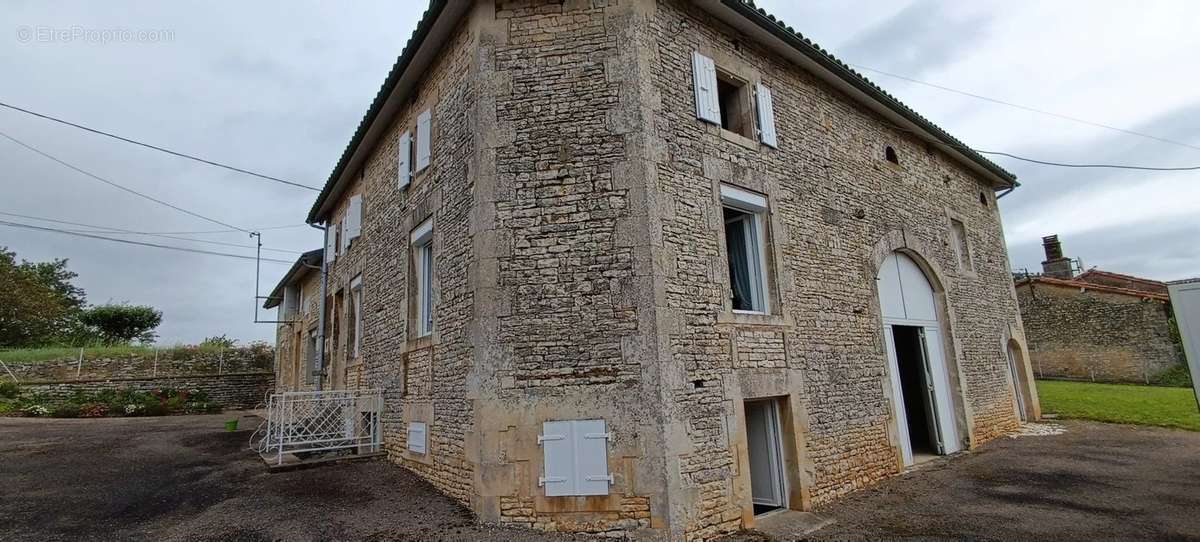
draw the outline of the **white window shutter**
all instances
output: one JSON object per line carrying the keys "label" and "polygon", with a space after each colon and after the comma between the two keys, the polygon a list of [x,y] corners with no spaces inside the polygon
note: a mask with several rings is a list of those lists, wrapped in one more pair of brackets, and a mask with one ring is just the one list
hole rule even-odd
{"label": "white window shutter", "polygon": [[349,245],[349,237],[348,232],[350,219],[349,216],[345,216],[342,221],[339,222],[339,233],[338,240],[339,254],[344,253],[347,249]]}
{"label": "white window shutter", "polygon": [[327,224],[326,229],[326,236],[324,254],[324,258],[327,263],[335,261],[336,257],[336,224]]}
{"label": "white window shutter", "polygon": [[417,122],[417,133],[416,137],[417,141],[416,171],[420,171],[430,165],[431,155],[431,114],[430,110],[426,110],[418,115]]}
{"label": "white window shutter", "polygon": [[350,241],[361,236],[362,226],[362,203],[363,199],[361,193],[351,197],[349,201],[348,217],[349,231],[347,236]]}
{"label": "white window shutter", "polygon": [[412,150],[412,142],[411,133],[407,131],[400,136],[398,146],[398,188],[403,189],[410,185],[412,174],[411,160]]}
{"label": "white window shutter", "polygon": [[549,421],[543,423],[543,434],[539,436],[538,441],[543,448],[544,462],[543,470],[544,474],[538,480],[539,486],[545,487],[545,496],[559,496],[574,495],[576,482],[574,475],[575,465],[571,421]]}
{"label": "white window shutter", "polygon": [[720,112],[717,91],[716,69],[713,60],[697,52],[693,52],[693,64],[694,86],[696,102],[696,114],[699,119],[715,124],[720,124]]}
{"label": "white window shutter", "polygon": [[610,434],[606,432],[604,420],[576,420],[574,424],[574,428],[576,448],[576,495],[607,495],[609,491],[609,486],[613,481],[613,476],[608,472],[607,446]]}
{"label": "white window shutter", "polygon": [[773,110],[773,104],[772,95],[770,89],[761,84],[756,84],[756,98],[760,135],[760,139],[762,143],[772,148],[778,148],[777,138]]}
{"label": "white window shutter", "polygon": [[407,438],[407,444],[408,450],[416,453],[425,454],[427,451],[427,425],[423,422],[410,422],[408,427]]}

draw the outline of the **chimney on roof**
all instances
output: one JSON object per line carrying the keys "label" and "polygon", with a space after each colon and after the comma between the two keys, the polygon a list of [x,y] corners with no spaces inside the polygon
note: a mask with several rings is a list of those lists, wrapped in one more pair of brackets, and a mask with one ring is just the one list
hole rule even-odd
{"label": "chimney on roof", "polygon": [[1050,277],[1066,279],[1074,278],[1070,259],[1064,257],[1062,247],[1057,235],[1050,235],[1042,238],[1046,260],[1042,262],[1043,274]]}

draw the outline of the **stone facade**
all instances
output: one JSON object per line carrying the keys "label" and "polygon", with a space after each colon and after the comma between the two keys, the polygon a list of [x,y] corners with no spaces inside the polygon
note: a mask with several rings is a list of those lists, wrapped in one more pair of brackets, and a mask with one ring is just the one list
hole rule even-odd
{"label": "stone facade", "polygon": [[1083,281],[1059,281],[1043,279],[1029,279],[1018,282],[1017,291],[1033,369],[1039,377],[1079,379],[1106,382],[1152,383],[1158,374],[1182,362],[1179,349],[1170,337],[1171,309],[1167,296],[1148,291],[1089,284]]}
{"label": "stone facade", "polygon": [[[388,456],[472,508],[482,520],[550,530],[700,541],[754,525],[743,401],[763,397],[783,398],[780,413],[791,508],[806,509],[900,471],[875,279],[884,257],[898,250],[921,262],[938,293],[960,424],[968,447],[1002,435],[1018,424],[1004,346],[1024,343],[993,187],[987,180],[788,61],[690,5],[670,0],[474,1],[445,37],[398,108],[371,125],[380,135],[361,150],[361,165],[340,174],[309,218],[338,225],[353,194],[363,196],[363,234],[329,269],[329,386],[383,388]],[[731,311],[720,196],[722,183],[757,192],[769,199],[767,258],[771,313],[751,316]],[[692,79],[692,51],[700,51],[748,81],[764,81],[774,91],[779,150],[696,119]],[[611,439],[607,442],[608,495],[549,498],[542,487],[544,421],[603,418]],[[430,217],[433,221],[434,281],[433,334],[416,336],[411,231]],[[397,186],[397,142],[425,109],[432,111],[432,162],[405,189]],[[347,304],[336,297],[360,274],[364,291],[363,354],[347,360]],[[405,427],[413,420],[428,424],[428,451],[409,452]],[[969,265],[961,268],[951,233],[951,218],[966,225]],[[884,160],[885,146],[899,151],[899,165]],[[287,323],[280,327],[281,342],[298,337]]]}

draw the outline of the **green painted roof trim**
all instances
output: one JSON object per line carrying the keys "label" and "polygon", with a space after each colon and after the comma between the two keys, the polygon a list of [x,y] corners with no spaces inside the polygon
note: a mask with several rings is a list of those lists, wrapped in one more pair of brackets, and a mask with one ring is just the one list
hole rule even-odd
{"label": "green painted roof trim", "polygon": [[756,6],[752,0],[720,0],[724,4],[790,45],[840,78],[933,135],[943,143],[954,148],[988,171],[1011,183],[1012,187],[1019,186],[1016,176],[972,149],[962,142],[932,122],[925,118],[858,72],[771,14]]}

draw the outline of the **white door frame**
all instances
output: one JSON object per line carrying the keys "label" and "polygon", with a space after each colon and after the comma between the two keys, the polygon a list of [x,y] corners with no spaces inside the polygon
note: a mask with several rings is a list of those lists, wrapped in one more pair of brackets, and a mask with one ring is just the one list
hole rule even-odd
{"label": "white door frame", "polygon": [[1005,342],[1005,350],[1012,382],[1012,387],[1018,412],[1018,420],[1026,423],[1028,414],[1027,413],[1024,394],[1022,387],[1023,382],[1021,378],[1016,358],[1017,354],[1014,347],[1014,341],[1010,339]]}
{"label": "white door frame", "polygon": [[952,397],[948,366],[946,366],[940,326],[937,321],[910,319],[884,318],[885,349],[888,363],[894,416],[904,465],[909,466],[914,463],[911,442],[899,373],[898,357],[895,350],[893,326],[918,327],[921,331],[925,357],[926,385],[932,384],[934,415],[937,422],[933,428],[937,433],[940,446],[939,453],[947,455],[961,450],[957,427],[956,405]]}
{"label": "white door frame", "polygon": [[[779,398],[768,398],[766,399],[750,399],[745,403],[758,403],[764,405],[762,412],[765,417],[766,440],[768,445],[767,453],[768,467],[771,472],[772,485],[770,489],[776,498],[772,500],[768,498],[761,499],[754,494],[753,477],[751,473],[751,496],[753,504],[782,508],[789,508],[789,492],[782,446],[782,429],[779,410]],[[747,443],[750,443],[749,432],[747,430]],[[746,427],[750,427],[747,420]],[[749,455],[751,450],[746,450]]]}

